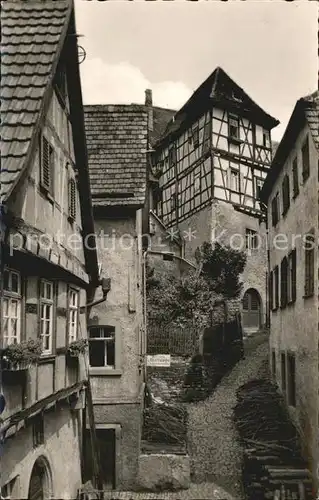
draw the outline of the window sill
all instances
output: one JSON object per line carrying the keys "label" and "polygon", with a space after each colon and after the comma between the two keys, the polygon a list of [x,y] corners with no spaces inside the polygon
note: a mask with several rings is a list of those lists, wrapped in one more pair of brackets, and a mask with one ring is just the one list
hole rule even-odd
{"label": "window sill", "polygon": [[306,177],[302,177],[302,181],[303,185],[306,183],[310,176],[310,175],[309,173]]}
{"label": "window sill", "polygon": [[56,357],[55,354],[44,354],[39,358],[38,363],[39,364],[44,364],[48,362],[54,362]]}
{"label": "window sill", "polygon": [[314,292],[310,292],[312,293],[308,293],[303,295],[303,299],[307,299],[312,297],[314,296]]}
{"label": "window sill", "polygon": [[294,200],[298,197],[299,193],[299,190],[298,192],[293,194],[292,199]]}
{"label": "window sill", "polygon": [[234,145],[238,145],[242,144],[243,140],[239,139],[238,138],[229,136],[228,138],[228,142],[231,143],[236,144]]}
{"label": "window sill", "polygon": [[117,377],[122,375],[122,370],[120,369],[112,369],[101,367],[89,367],[89,371],[90,375],[105,376],[111,377],[115,376]]}

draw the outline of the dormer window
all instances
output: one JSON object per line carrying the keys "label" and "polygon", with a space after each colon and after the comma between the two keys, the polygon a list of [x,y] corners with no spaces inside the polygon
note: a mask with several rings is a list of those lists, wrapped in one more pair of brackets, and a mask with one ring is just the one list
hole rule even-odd
{"label": "dormer window", "polygon": [[54,189],[54,150],[52,146],[44,135],[41,135],[40,144],[40,184],[43,189],[48,193],[53,195]]}
{"label": "dormer window", "polygon": [[240,136],[239,135],[239,120],[237,116],[233,115],[229,115],[228,130],[229,138],[239,140]]}

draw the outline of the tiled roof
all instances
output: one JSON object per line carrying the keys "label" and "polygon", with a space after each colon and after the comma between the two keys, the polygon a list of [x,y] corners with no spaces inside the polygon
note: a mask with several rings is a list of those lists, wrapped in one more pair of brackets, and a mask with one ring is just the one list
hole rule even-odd
{"label": "tiled roof", "polygon": [[310,95],[304,98],[305,104],[305,113],[311,132],[313,139],[319,152],[319,90]]}
{"label": "tiled roof", "polygon": [[230,106],[239,113],[247,113],[252,115],[257,122],[271,129],[279,123],[277,120],[267,113],[249,97],[243,89],[233,80],[232,80],[222,68],[217,67],[214,71],[197,89],[183,106],[175,115],[174,120],[170,121],[163,136],[163,140],[168,135],[177,133],[184,125],[189,120],[191,120],[214,104],[221,107]]}
{"label": "tiled roof", "polygon": [[150,139],[152,145],[156,144],[163,135],[167,127],[167,125],[174,115],[175,115],[176,111],[169,109],[153,106],[153,130],[150,134]]}
{"label": "tiled roof", "polygon": [[261,195],[261,199],[266,202],[272,188],[284,165],[288,155],[294,146],[301,129],[308,123],[313,139],[319,153],[319,92],[315,91],[313,94],[304,97],[298,100],[295,106],[285,131],[282,139],[277,148],[269,171],[262,188]]}
{"label": "tiled roof", "polygon": [[101,206],[136,205],[140,206],[144,204],[146,191],[147,147],[147,132],[148,116],[144,105],[88,105],[84,106],[90,180],[93,206]]}
{"label": "tiled roof", "polygon": [[71,2],[58,0],[34,1],[28,1],[2,2],[1,7],[2,48],[1,63],[1,184],[0,194],[2,200],[6,198],[24,167],[27,155],[39,116],[45,92],[50,82],[50,78],[64,27],[69,17]]}

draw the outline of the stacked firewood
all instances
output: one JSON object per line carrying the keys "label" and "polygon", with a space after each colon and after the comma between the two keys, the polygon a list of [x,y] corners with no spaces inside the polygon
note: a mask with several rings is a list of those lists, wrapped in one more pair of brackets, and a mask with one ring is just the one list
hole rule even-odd
{"label": "stacked firewood", "polygon": [[248,500],[264,500],[268,499],[287,500],[308,500],[313,499],[311,475],[302,457],[299,437],[295,427],[290,420],[282,398],[274,384],[267,380],[254,380],[240,387],[237,392],[237,403],[234,409],[234,418],[244,449],[243,472],[243,482]]}

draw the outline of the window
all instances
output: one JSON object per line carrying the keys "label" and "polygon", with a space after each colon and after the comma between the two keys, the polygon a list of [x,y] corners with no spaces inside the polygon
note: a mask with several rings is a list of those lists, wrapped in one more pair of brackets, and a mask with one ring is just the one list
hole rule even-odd
{"label": "window", "polygon": [[57,70],[55,77],[55,83],[58,94],[63,103],[65,103],[67,94],[67,90],[66,77],[65,69],[63,66],[59,66]]}
{"label": "window", "polygon": [[69,343],[73,342],[73,341],[77,340],[78,335],[79,301],[79,292],[70,288],[69,293],[69,298],[68,321],[68,331]]}
{"label": "window", "polygon": [[288,380],[287,378],[288,386],[288,392],[287,396],[288,400],[288,405],[291,406],[295,407],[296,405],[296,392],[295,371],[295,357],[293,354],[289,353],[287,356],[287,368]]}
{"label": "window", "polygon": [[73,222],[74,221],[76,217],[76,182],[74,178],[70,178],[72,179],[69,179],[68,188],[68,214],[70,220],[71,218]]}
{"label": "window", "polygon": [[253,249],[257,249],[258,247],[258,240],[257,231],[250,229],[246,229],[246,249],[252,250]]}
{"label": "window", "polygon": [[295,199],[299,193],[299,188],[298,169],[298,162],[297,157],[296,157],[293,162],[292,172],[293,174],[293,196]]}
{"label": "window", "polygon": [[279,268],[277,265],[274,269],[274,299],[273,310],[274,310],[278,309],[279,305]]}
{"label": "window", "polygon": [[109,326],[99,326],[95,327],[91,327],[89,330],[89,358],[91,367],[102,367],[111,369],[115,369],[115,327]]}
{"label": "window", "polygon": [[282,392],[286,392],[286,357],[285,353],[281,353],[281,384]]}
{"label": "window", "polygon": [[270,271],[269,278],[269,307],[271,311],[273,308],[273,302],[274,296],[273,292],[274,282],[274,275],[273,271]]}
{"label": "window", "polygon": [[277,193],[273,199],[271,204],[272,212],[272,225],[275,226],[276,226],[279,220],[279,194]]}
{"label": "window", "polygon": [[269,147],[269,136],[267,131],[263,131],[263,146],[265,147]]}
{"label": "window", "polygon": [[21,280],[20,275],[17,271],[5,269],[3,275],[3,339],[4,347],[10,344],[19,343],[21,339]]}
{"label": "window", "polygon": [[43,414],[38,414],[33,420],[32,426],[33,430],[33,446],[36,447],[44,443],[44,423]]}
{"label": "window", "polygon": [[295,302],[296,298],[296,249],[293,249],[288,256],[288,303],[292,303]]}
{"label": "window", "polygon": [[198,126],[197,126],[192,129],[193,144],[194,148],[195,149],[199,147],[199,130]]}
{"label": "window", "polygon": [[44,135],[41,136],[40,153],[40,183],[42,188],[43,188],[53,196],[54,184],[54,150],[53,148]]}
{"label": "window", "polygon": [[288,261],[287,257],[284,257],[281,263],[280,282],[281,280],[281,308],[285,308],[287,306],[288,300]]}
{"label": "window", "polygon": [[258,201],[260,198],[260,194],[262,189],[263,183],[263,179],[259,178],[255,178],[255,196]]}
{"label": "window", "polygon": [[272,349],[271,354],[271,372],[273,376],[274,378],[276,374],[276,353],[275,349]]}
{"label": "window", "polygon": [[314,261],[315,253],[314,255],[315,243],[314,234],[307,234],[305,240],[305,297],[311,297],[314,293]]}
{"label": "window", "polygon": [[288,175],[285,175],[285,176],[282,183],[282,189],[283,209],[283,214],[284,216],[287,212],[289,208],[290,204],[290,192],[289,179]]}
{"label": "window", "polygon": [[176,149],[176,145],[175,144],[171,146],[169,150],[169,166],[173,166],[176,165],[177,161]]}
{"label": "window", "polygon": [[233,139],[239,139],[239,122],[238,117],[233,115],[229,115],[228,130],[229,137]]}
{"label": "window", "polygon": [[308,136],[302,147],[302,173],[303,181],[305,182],[309,176],[310,172],[310,166],[309,147],[309,141]]}
{"label": "window", "polygon": [[170,201],[171,207],[171,211],[174,211],[176,209],[177,201],[176,193],[174,191],[171,195]]}
{"label": "window", "polygon": [[52,346],[53,324],[53,307],[54,303],[53,290],[53,283],[45,280],[41,280],[40,287],[40,336],[42,343],[43,354],[47,354],[52,352]]}
{"label": "window", "polygon": [[229,185],[230,190],[234,191],[239,192],[239,171],[234,169],[230,169],[230,187]]}

